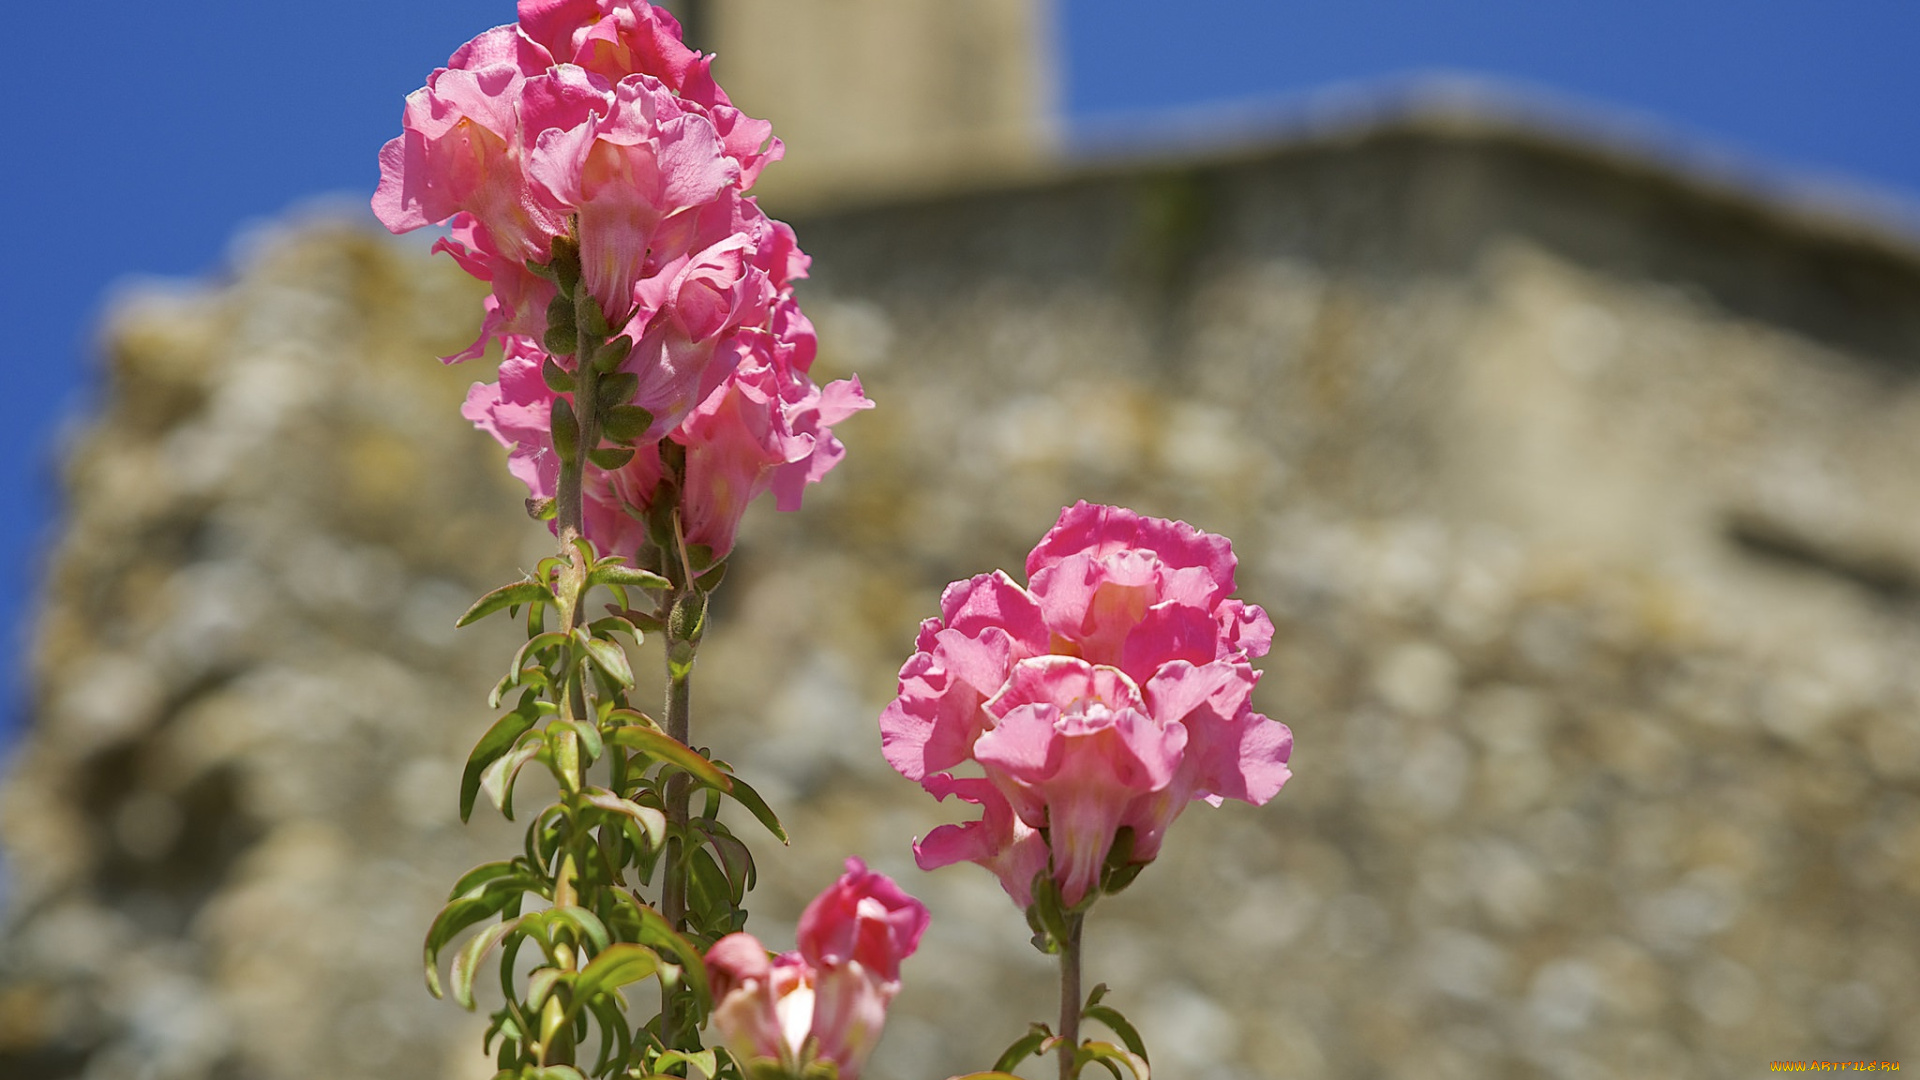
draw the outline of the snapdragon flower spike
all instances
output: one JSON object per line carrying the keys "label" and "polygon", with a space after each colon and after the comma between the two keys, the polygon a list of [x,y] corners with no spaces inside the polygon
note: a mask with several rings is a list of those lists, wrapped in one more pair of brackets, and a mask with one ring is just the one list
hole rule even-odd
{"label": "snapdragon flower spike", "polygon": [[526,264],[546,262],[554,238],[573,235],[581,246],[589,291],[615,323],[623,322],[646,273],[716,242],[692,224],[704,208],[747,189],[782,149],[767,123],[741,115],[710,77],[710,58],[685,47],[673,16],[641,0],[521,0],[519,23],[490,29],[463,46],[408,99],[401,134],[381,151],[382,178],[372,202],[379,219],[396,233],[447,222],[452,234],[435,245],[493,288],[481,337],[452,360],[478,357],[490,341],[510,333],[541,339],[552,286]]}
{"label": "snapdragon flower spike", "polygon": [[[631,557],[648,538],[644,520],[662,498],[677,498],[688,540],[721,559],[730,550],[747,503],[771,489],[781,510],[798,509],[805,486],[821,479],[845,453],[832,425],[869,406],[856,379],[818,387],[808,374],[816,351],[813,329],[793,301],[793,284],[809,267],[789,227],[766,216],[745,190],[783,150],[767,123],[740,114],[710,77],[710,58],[686,47],[673,17],[641,0],[521,0],[518,23],[489,30],[464,46],[407,101],[402,135],[385,146],[375,212],[395,232],[446,221],[451,233],[435,245],[492,287],[480,339],[449,360],[472,359],[497,340],[504,353],[497,382],[473,387],[462,413],[510,449],[509,467],[537,504],[554,498],[561,469],[550,425],[556,397],[574,404],[568,387],[581,359],[543,351],[572,348],[571,317],[548,338],[548,312],[573,310],[558,282],[583,290],[606,321],[613,351],[597,354],[596,370],[623,376],[621,399],[595,403],[645,411],[644,431],[623,431],[619,439],[634,455],[616,470],[589,464],[583,482],[587,535],[604,550]],[[687,448],[685,485],[668,484],[658,444],[668,438]],[[557,243],[579,255],[578,285],[548,264]],[[551,386],[541,373],[550,364],[565,376]]]}
{"label": "snapdragon flower spike", "polygon": [[889,1004],[900,988],[900,962],[915,951],[930,918],[927,908],[884,875],[870,871],[860,859],[849,858],[844,875],[807,906],[800,920],[796,950],[772,959],[754,936],[741,932],[723,937],[705,957],[716,1003],[711,1018],[729,1049],[740,1062],[774,1063],[786,1076],[798,1078],[812,1063],[833,1062],[842,1080],[856,1080],[879,1038]]}
{"label": "snapdragon flower spike", "polygon": [[[1188,525],[1083,502],[1067,509],[1027,560],[1028,588],[997,572],[950,585],[941,598],[942,615],[923,624],[913,657],[901,669],[898,695],[880,717],[883,753],[896,770],[942,799],[951,793],[984,808],[981,820],[936,829],[914,847],[922,869],[968,860],[992,869],[1016,904],[1031,906],[1033,874],[1048,869],[1069,908],[1093,897],[1119,830],[1132,830],[1130,862],[1142,865],[1156,857],[1168,826],[1193,799],[1268,802],[1289,778],[1290,731],[1252,709],[1253,658],[1265,654],[1274,630],[1263,611],[1233,598],[1235,561],[1228,541]],[[972,762],[982,777],[955,774]]]}

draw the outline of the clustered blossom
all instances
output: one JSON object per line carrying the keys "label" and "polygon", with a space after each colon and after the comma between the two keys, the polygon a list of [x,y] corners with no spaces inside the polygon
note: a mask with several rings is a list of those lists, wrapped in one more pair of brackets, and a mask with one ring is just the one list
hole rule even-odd
{"label": "clustered blossom", "polygon": [[[549,263],[556,240],[578,246],[581,284],[607,319],[611,339],[632,342],[617,368],[637,380],[622,405],[638,406],[653,417],[632,460],[614,470],[587,465],[587,532],[607,550],[630,555],[644,533],[634,522],[663,492],[659,442],[668,438],[687,449],[687,484],[678,496],[691,542],[725,555],[746,502],[772,489],[782,509],[797,509],[804,486],[821,478],[844,454],[830,427],[868,404],[856,379],[816,387],[809,374],[816,348],[813,329],[793,300],[792,285],[809,266],[789,227],[766,216],[746,191],[783,149],[766,122],[741,114],[710,76],[710,58],[684,45],[674,17],[642,0],[519,0],[517,23],[488,30],[462,47],[407,100],[402,134],[384,147],[374,211],[395,232],[446,222],[451,234],[434,246],[491,286],[481,337],[451,360],[472,359],[498,340],[504,356],[497,383],[475,385],[462,413],[511,449],[510,468],[538,501],[555,496],[559,474],[550,420],[556,393],[542,376],[549,309],[558,292]],[[567,373],[577,367],[571,355],[551,358]]]}
{"label": "clustered blossom", "polygon": [[[880,717],[883,752],[895,769],[941,799],[951,794],[983,808],[980,820],[937,828],[914,846],[923,870],[968,860],[990,868],[1019,906],[1031,907],[1036,876],[1049,870],[1069,908],[1096,894],[1119,830],[1132,830],[1129,865],[1152,861],[1172,820],[1194,799],[1264,804],[1286,783],[1292,738],[1288,728],[1252,710],[1251,694],[1258,678],[1249,661],[1267,652],[1274,628],[1262,610],[1232,598],[1236,561],[1228,540],[1183,524],[1083,502],[1067,509],[1026,560],[1027,588],[1000,571],[951,584],[941,599],[942,615],[922,624],[915,653],[901,669],[898,695]],[[959,775],[954,771],[970,761],[982,775]]]}
{"label": "clustered blossom", "polygon": [[716,942],[705,957],[716,1003],[711,1019],[739,1062],[771,1061],[796,1078],[813,1061],[833,1061],[842,1080],[856,1080],[880,1035],[889,1004],[900,988],[900,962],[914,952],[930,918],[926,908],[884,875],[870,871],[859,858],[849,858],[844,875],[805,908],[799,923],[797,949],[770,960],[759,941],[747,933],[733,933]]}

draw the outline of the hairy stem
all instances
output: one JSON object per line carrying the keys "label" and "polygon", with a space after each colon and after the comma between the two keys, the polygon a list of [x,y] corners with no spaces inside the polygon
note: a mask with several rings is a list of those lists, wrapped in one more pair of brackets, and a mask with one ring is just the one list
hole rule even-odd
{"label": "hairy stem", "polygon": [[1076,913],[1069,916],[1069,934],[1061,953],[1061,998],[1059,1036],[1059,1080],[1074,1080],[1078,1071],[1075,1067],[1075,1055],[1080,1043],[1079,1028],[1081,1009],[1081,962],[1084,913]]}

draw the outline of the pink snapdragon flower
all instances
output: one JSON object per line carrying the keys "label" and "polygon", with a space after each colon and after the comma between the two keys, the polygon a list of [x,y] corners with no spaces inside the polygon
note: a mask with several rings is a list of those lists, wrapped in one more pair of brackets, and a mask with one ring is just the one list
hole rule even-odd
{"label": "pink snapdragon flower", "polygon": [[[588,463],[584,485],[585,532],[606,552],[632,557],[647,537],[644,517],[662,495],[677,494],[687,543],[705,547],[716,560],[733,549],[740,520],[751,500],[771,490],[778,510],[798,510],[806,487],[824,477],[846,454],[831,426],[870,405],[856,378],[816,386],[807,374],[814,355],[813,332],[790,301],[785,301],[772,330],[742,329],[727,337],[731,368],[666,437],[686,447],[686,486],[677,493],[661,485],[666,478],[657,443],[642,444],[628,463],[612,471]],[[523,340],[510,339],[497,384],[476,384],[470,391],[462,414],[510,449],[509,468],[537,500],[555,496],[560,469],[547,420],[556,396],[540,375],[541,353]]]}
{"label": "pink snapdragon flower", "polygon": [[519,23],[487,30],[461,48],[406,101],[402,133],[381,151],[382,178],[372,202],[379,219],[396,233],[446,221],[453,233],[435,245],[494,288],[481,338],[453,359],[471,359],[501,333],[542,337],[552,286],[525,264],[546,262],[553,239],[572,235],[580,242],[587,287],[616,326],[624,326],[646,274],[696,249],[695,218],[725,192],[743,193],[783,149],[766,122],[741,115],[710,77],[710,58],[684,46],[674,17],[641,0],[521,0]]}
{"label": "pink snapdragon flower", "polygon": [[[1067,509],[1029,557],[1026,589],[999,571],[949,586],[942,598],[942,616],[923,623],[915,653],[901,670],[898,695],[881,716],[883,754],[896,769],[940,798],[953,793],[984,808],[981,820],[934,829],[914,850],[923,869],[969,860],[991,868],[1017,903],[1030,905],[1032,875],[1048,867],[1070,907],[1096,892],[1117,831],[1130,827],[1136,864],[1156,858],[1167,828],[1191,800],[1267,802],[1287,780],[1292,736],[1286,727],[1252,710],[1251,693],[1258,677],[1248,661],[1266,652],[1274,630],[1262,610],[1231,598],[1236,563],[1228,541],[1186,525],[1083,502]],[[983,778],[956,776],[953,769],[976,762]]]}
{"label": "pink snapdragon flower", "polygon": [[772,1060],[794,1078],[812,1061],[835,1062],[843,1080],[856,1080],[880,1035],[889,1004],[900,988],[900,962],[915,951],[930,918],[927,908],[885,876],[868,870],[860,859],[849,858],[844,875],[806,907],[799,924],[797,949],[770,960],[758,940],[744,932],[718,940],[705,957],[716,1002],[712,1017],[730,1051],[742,1064],[755,1059]]}
{"label": "pink snapdragon flower", "polygon": [[[612,337],[632,342],[616,371],[634,377],[624,401],[653,417],[625,467],[610,471],[589,465],[583,483],[586,534],[604,549],[631,557],[647,536],[643,517],[665,493],[676,495],[688,542],[726,555],[748,502],[769,489],[787,510],[845,454],[831,426],[869,404],[855,379],[818,387],[808,374],[816,349],[813,330],[792,299],[809,262],[787,225],[767,217],[745,190],[783,150],[767,123],[740,114],[710,77],[710,58],[684,46],[674,17],[642,0],[520,0],[518,23],[486,31],[461,48],[406,103],[402,135],[385,146],[374,211],[395,232],[445,221],[451,233],[435,245],[492,287],[480,338],[450,360],[472,359],[497,340],[504,352],[497,382],[473,387],[462,413],[510,449],[509,468],[537,502],[555,496],[560,470],[550,429],[554,394],[543,375],[548,308],[559,292],[549,275],[528,266],[548,262],[558,238],[578,245],[581,287],[607,317]],[[664,487],[659,441],[670,438],[687,448],[685,485]],[[560,355],[551,361],[573,374],[577,358]]]}

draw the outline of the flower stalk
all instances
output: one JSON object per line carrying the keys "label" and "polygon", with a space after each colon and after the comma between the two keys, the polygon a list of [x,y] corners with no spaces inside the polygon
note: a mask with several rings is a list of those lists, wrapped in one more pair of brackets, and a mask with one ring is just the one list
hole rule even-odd
{"label": "flower stalk", "polygon": [[1082,955],[1082,936],[1085,912],[1073,912],[1068,917],[1068,935],[1061,948],[1061,998],[1058,1054],[1060,1080],[1074,1080],[1078,1073],[1079,1024],[1082,1007],[1081,979]]}

